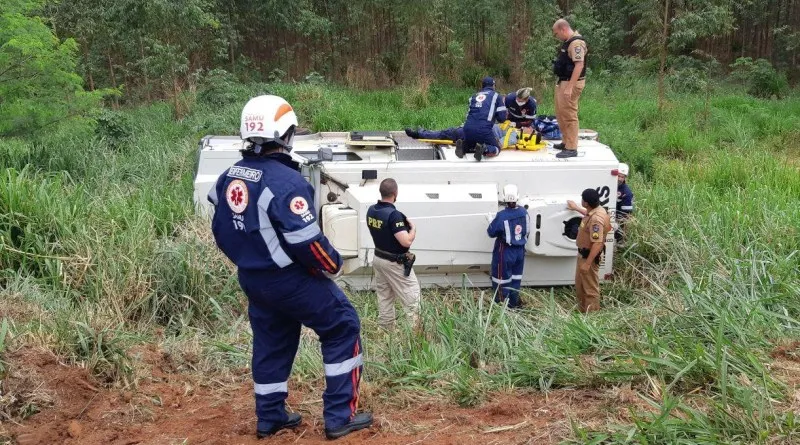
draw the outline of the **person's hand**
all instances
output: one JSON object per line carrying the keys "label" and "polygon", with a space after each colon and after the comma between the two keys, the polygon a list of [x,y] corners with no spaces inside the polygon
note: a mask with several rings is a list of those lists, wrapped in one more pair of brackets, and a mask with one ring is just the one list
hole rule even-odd
{"label": "person's hand", "polygon": [[574,201],[570,200],[568,200],[567,203],[567,208],[570,210],[576,211],[578,210],[578,206],[577,205]]}
{"label": "person's hand", "polygon": [[516,128],[517,126],[516,122],[510,122],[509,126],[512,128]]}
{"label": "person's hand", "polygon": [[580,266],[580,271],[585,273],[590,271],[590,261],[586,260]]}
{"label": "person's hand", "polygon": [[569,84],[563,88],[562,91],[564,95],[567,99],[570,99],[572,95],[573,87]]}
{"label": "person's hand", "polygon": [[340,267],[337,272],[338,273],[332,274],[326,271],[322,271],[322,274],[327,278],[333,281],[335,280],[343,274],[343,269],[344,268]]}

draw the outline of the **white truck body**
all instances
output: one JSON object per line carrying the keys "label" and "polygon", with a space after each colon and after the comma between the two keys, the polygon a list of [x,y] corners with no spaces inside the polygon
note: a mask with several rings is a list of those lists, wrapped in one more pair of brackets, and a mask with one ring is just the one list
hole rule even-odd
{"label": "white truck body", "polygon": [[[487,236],[486,230],[492,218],[502,207],[502,189],[509,182],[518,186],[521,205],[527,206],[532,226],[527,248],[522,286],[574,285],[576,249],[574,237],[581,214],[567,209],[566,202],[570,199],[580,203],[580,193],[587,188],[596,188],[600,193],[602,206],[606,207],[614,222],[619,162],[609,147],[598,142],[594,132],[582,132],[578,157],[557,160],[551,141],[546,148],[538,151],[503,150],[499,156],[476,162],[470,154],[459,160],[453,146],[426,144],[409,138],[402,132],[384,132],[395,140],[392,147],[355,147],[345,132],[324,132],[295,138],[292,156],[299,162],[317,160],[319,148],[332,149],[334,159],[305,165],[301,172],[316,189],[315,204],[321,229],[344,259],[344,273],[339,281],[356,289],[373,288],[375,282],[371,267],[375,248],[366,223],[366,210],[380,198],[378,187],[381,180],[391,177],[400,185],[396,207],[417,225],[417,236],[412,248],[417,257],[414,269],[422,286],[454,286],[489,287],[493,240]],[[200,143],[198,169],[194,184],[194,202],[202,213],[213,211],[206,197],[220,174],[241,158],[242,140],[235,136],[206,136]],[[612,274],[614,231],[606,237],[606,252],[599,271],[601,280]]]}

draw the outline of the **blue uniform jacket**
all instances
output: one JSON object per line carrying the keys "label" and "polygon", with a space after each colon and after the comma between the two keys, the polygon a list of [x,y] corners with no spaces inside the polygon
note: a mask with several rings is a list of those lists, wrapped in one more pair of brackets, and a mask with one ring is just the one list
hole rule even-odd
{"label": "blue uniform jacket", "polygon": [[618,217],[624,218],[634,211],[634,205],[633,203],[634,195],[627,183],[624,182],[618,186],[616,210]]}
{"label": "blue uniform jacket", "polygon": [[303,268],[314,274],[324,271],[335,275],[342,263],[340,255],[330,244],[319,228],[313,200],[313,188],[297,171],[298,166],[289,155],[280,153],[263,156],[247,156],[224,172],[210,192],[207,199],[216,207],[212,222],[212,231],[217,244],[226,256],[240,269],[265,271],[293,268]]}
{"label": "blue uniform jacket", "polygon": [[497,213],[494,219],[490,224],[487,230],[488,237],[496,238],[495,250],[501,242],[509,246],[524,246],[530,233],[530,221],[528,213],[526,209],[522,207],[516,207],[512,208],[507,208]]}
{"label": "blue uniform jacket", "polygon": [[485,129],[487,134],[491,134],[491,129],[495,122],[504,122],[507,118],[507,110],[505,104],[504,97],[492,88],[486,88],[473,95],[470,99],[469,106],[464,127],[469,127],[477,129]]}
{"label": "blue uniform jacket", "polygon": [[523,124],[520,126],[529,126],[532,124],[537,112],[537,104],[534,98],[529,96],[525,104],[519,106],[516,101],[517,96],[516,92],[511,92],[505,98],[505,103],[508,113],[508,119],[513,122]]}

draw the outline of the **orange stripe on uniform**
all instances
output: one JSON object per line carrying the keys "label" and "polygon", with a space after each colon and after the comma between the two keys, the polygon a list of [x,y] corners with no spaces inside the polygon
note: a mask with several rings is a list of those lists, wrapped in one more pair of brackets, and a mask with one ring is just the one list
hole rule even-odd
{"label": "orange stripe on uniform", "polygon": [[333,262],[326,252],[319,243],[320,242],[316,241],[313,244],[314,246],[315,244],[321,254],[327,261],[330,266],[329,272],[333,273],[335,272],[337,267],[335,262]]}
{"label": "orange stripe on uniform", "polygon": [[310,246],[311,251],[314,256],[318,262],[322,265],[324,269],[329,271],[327,267],[325,267],[325,263],[323,259],[320,255],[313,242]]}
{"label": "orange stripe on uniform", "polygon": [[[359,393],[360,371],[359,367],[355,367],[351,373],[351,379],[353,386],[353,397],[350,402],[351,414],[351,420],[355,414],[358,408],[359,400]],[[359,347],[359,343],[357,339],[354,349],[353,357],[357,357],[360,351]]]}

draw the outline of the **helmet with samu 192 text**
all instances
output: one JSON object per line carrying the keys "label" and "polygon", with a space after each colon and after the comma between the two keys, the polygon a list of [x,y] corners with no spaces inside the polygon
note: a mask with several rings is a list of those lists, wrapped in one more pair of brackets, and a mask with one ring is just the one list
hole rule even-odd
{"label": "helmet with samu 192 text", "polygon": [[242,110],[240,130],[242,139],[251,142],[256,145],[256,152],[260,151],[260,147],[270,143],[276,144],[290,151],[295,130],[298,124],[297,116],[289,103],[281,97],[272,95],[262,95],[249,100]]}

